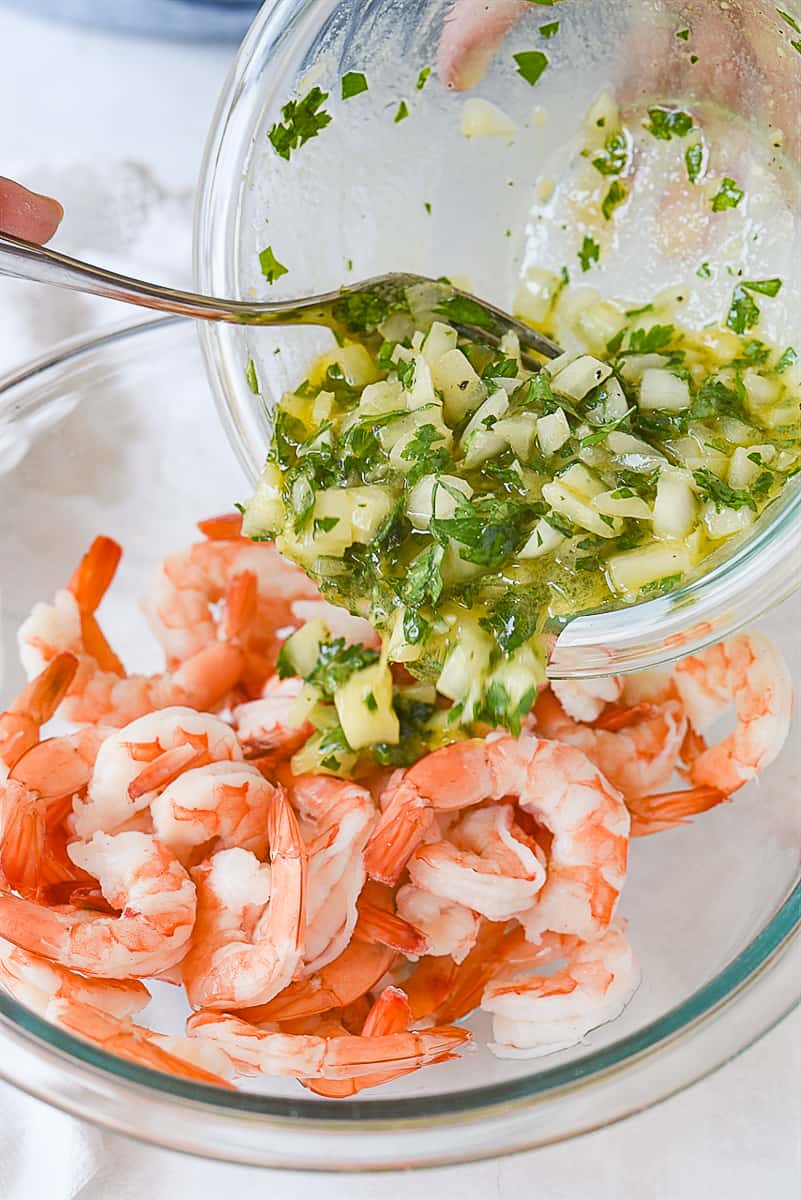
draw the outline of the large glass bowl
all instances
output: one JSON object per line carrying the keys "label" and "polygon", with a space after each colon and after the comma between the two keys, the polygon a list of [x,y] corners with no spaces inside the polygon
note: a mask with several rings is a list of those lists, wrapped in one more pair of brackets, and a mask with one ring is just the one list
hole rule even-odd
{"label": "large glass bowl", "polygon": [[[635,305],[646,304],[660,288],[681,286],[691,323],[723,319],[735,279],[780,276],[785,284],[766,316],[771,337],[797,344],[801,325],[801,195],[797,171],[801,130],[801,77],[792,28],[765,0],[578,0],[550,8],[515,0],[490,0],[486,8],[523,14],[498,49],[483,79],[469,92],[448,91],[433,72],[422,89],[417,86],[420,69],[435,64],[442,22],[453,0],[276,0],[264,7],[240,50],[212,126],[196,214],[196,277],[201,290],[223,296],[285,298],[318,292],[389,270],[467,277],[476,293],[509,308],[521,270],[532,261],[556,271],[568,261],[576,278]],[[560,222],[570,208],[560,197],[580,148],[581,119],[599,92],[615,90],[629,111],[676,99],[704,115],[716,151],[748,189],[746,203],[707,233],[712,244],[673,254],[657,253],[652,211],[630,208],[617,231],[614,255],[604,249],[599,269],[583,277],[575,261],[580,232]],[[670,595],[618,612],[581,616],[563,631],[550,665],[551,675],[585,676],[652,666],[722,637],[789,595],[801,580],[801,483],[798,478],[740,542],[729,544],[701,575]],[[208,369],[226,430],[251,481],[262,467],[276,397],[303,378],[312,355],[330,344],[330,335],[316,331],[257,331],[219,325],[202,331]],[[331,124],[286,160],[275,153],[267,135],[286,101],[316,85],[327,91]],[[460,131],[461,108],[469,95],[492,101],[518,123],[515,137],[464,138]],[[535,89],[517,74],[513,54],[537,47],[550,61]],[[272,287],[264,283],[257,255],[268,243],[289,271]],[[341,101],[340,77],[351,69],[365,72],[370,90]],[[253,396],[245,381],[245,366],[253,358],[264,397]],[[715,264],[715,279],[699,279],[695,271],[704,256]],[[537,27],[558,17],[559,34],[543,40]],[[800,0],[788,0],[785,12],[801,24]],[[556,198],[542,203],[542,185],[556,182]],[[410,116],[396,124],[399,100],[406,101]],[[748,119],[755,125],[750,141],[742,136]]]}
{"label": "large glass bowl", "polygon": [[[352,1102],[318,1101],[292,1081],[247,1081],[236,1094],[194,1085],[122,1061],[49,1025],[0,992],[0,1076],[67,1111],[161,1145],[241,1162],[308,1169],[364,1169],[428,1165],[491,1156],[572,1136],[641,1110],[701,1077],[754,1041],[795,1005],[801,991],[801,820],[801,730],[797,711],[786,748],[760,782],[689,826],[634,843],[622,910],[643,969],[643,984],[620,1020],[592,1034],[580,1048],[534,1062],[496,1060],[485,1048],[487,1020],[470,1018],[480,1048],[460,1061],[425,1070]],[[136,605],[159,558],[193,540],[195,519],[229,509],[249,486],[216,420],[193,326],[162,320],[69,344],[0,380],[0,582],[2,586],[2,711],[25,681],[17,656],[14,632],[33,604],[63,585],[94,535],[105,532],[126,548],[120,571],[100,611],[101,624],[131,670],[163,670]],[[773,614],[769,627],[801,681],[801,627],[797,604],[789,602]],[[183,1015],[174,989],[162,986],[143,1020],[177,1032]]]}

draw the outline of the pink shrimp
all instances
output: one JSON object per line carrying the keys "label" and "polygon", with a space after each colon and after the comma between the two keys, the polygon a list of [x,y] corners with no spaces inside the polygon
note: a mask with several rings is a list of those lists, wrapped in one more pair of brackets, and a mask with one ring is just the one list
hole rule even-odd
{"label": "pink shrimp", "polygon": [[449,956],[457,965],[465,959],[475,945],[480,926],[479,914],[463,904],[447,900],[413,884],[406,884],[397,891],[397,913],[423,934],[427,943],[425,954],[434,957]]}
{"label": "pink shrimp", "polygon": [[41,728],[54,713],[73,679],[78,667],[77,656],[63,652],[54,658],[28,685],[12,703],[9,709],[0,715],[0,776],[12,768],[15,762],[28,750],[38,742]]}
{"label": "pink shrimp", "polygon": [[100,979],[76,973],[7,942],[0,942],[0,982],[13,997],[40,1015],[44,1014],[51,998],[67,999],[92,1006],[119,1018],[133,1016],[147,1006],[151,998],[147,988],[137,980]]}
{"label": "pink shrimp", "polygon": [[565,713],[576,722],[592,722],[601,715],[607,704],[617,702],[623,691],[623,679],[617,675],[597,679],[577,680],[568,679],[551,681],[551,691],[558,700]]}
{"label": "pink shrimp", "polygon": [[510,805],[499,804],[465,813],[449,830],[445,839],[420,845],[408,861],[409,876],[416,886],[450,902],[462,905],[494,921],[502,921],[530,908],[545,881],[544,855],[533,839],[527,837],[515,822],[514,808]]}
{"label": "pink shrimp", "polygon": [[307,721],[298,723],[292,719],[292,710],[301,694],[304,684],[300,678],[292,677],[281,679],[276,675],[268,679],[263,689],[261,698],[238,705],[233,711],[233,717],[240,743],[247,758],[265,757],[275,761],[288,758],[308,740],[315,728]]}
{"label": "pink shrimp", "polygon": [[196,916],[196,896],[192,880],[173,854],[151,836],[133,831],[110,836],[96,832],[91,842],[69,846],[71,860],[99,880],[102,896],[116,913],[107,916],[71,905],[55,910],[10,894],[0,894],[0,937],[70,969],[106,979],[125,979],[155,975],[180,961],[188,946]]}
{"label": "pink shrimp", "polygon": [[498,1057],[535,1058],[576,1045],[593,1029],[618,1017],[633,995],[640,983],[640,972],[628,941],[620,929],[612,925],[600,938],[582,943],[568,956],[565,967],[549,975],[498,977],[487,985],[481,1000],[481,1008],[492,1013],[495,1042],[489,1046]]}
{"label": "pink shrimp", "polygon": [[227,1014],[199,1012],[188,1019],[187,1031],[192,1036],[211,1039],[227,1052],[238,1074],[281,1076],[300,1078],[345,1079],[375,1075],[377,1068],[387,1068],[396,1071],[422,1067],[470,1040],[470,1031],[452,1026],[377,1036],[342,1036],[330,1038],[308,1035],[271,1032]]}
{"label": "pink shrimp", "polygon": [[271,999],[290,983],[303,954],[306,858],[297,821],[283,789],[278,788],[271,804],[267,829],[270,852],[269,884],[266,870],[249,852],[239,849],[222,851],[194,872],[198,890],[198,918],[192,944],[182,966],[184,984],[193,1007],[230,1008],[262,1004]]}
{"label": "pink shrimp", "polygon": [[526,736],[490,735],[489,739],[464,741],[435,751],[406,771],[373,831],[365,856],[369,875],[394,884],[429,827],[434,810],[451,811],[514,795],[521,809],[551,832],[546,882],[529,911],[519,916],[531,941],[548,931],[591,937],[603,931],[610,922],[626,875],[630,818],[622,798],[584,754],[574,747]]}
{"label": "pink shrimp", "polygon": [[472,87],[482,79],[495,51],[505,36],[528,8],[527,0],[455,0],[444,24],[438,48],[437,61],[440,80],[449,88],[461,91]]}

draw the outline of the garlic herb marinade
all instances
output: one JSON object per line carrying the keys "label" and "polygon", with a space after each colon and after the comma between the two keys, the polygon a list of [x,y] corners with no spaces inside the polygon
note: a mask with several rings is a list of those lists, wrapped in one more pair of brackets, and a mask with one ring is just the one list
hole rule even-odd
{"label": "garlic herb marinade", "polygon": [[[306,381],[280,401],[262,481],[245,511],[244,532],[269,539],[316,580],[326,598],[369,620],[382,635],[383,650],[341,665],[337,693],[313,686],[320,662],[348,651],[315,628],[288,641],[283,670],[311,680],[302,717],[316,707],[322,733],[306,747],[307,768],[351,771],[362,748],[379,744],[388,763],[408,761],[481,723],[518,730],[544,678],[548,638],[571,615],[668,593],[726,541],[747,529],[801,465],[801,372],[795,350],[767,345],[748,328],[708,328],[694,333],[675,324],[670,299],[631,311],[606,301],[583,337],[597,352],[565,354],[534,371],[523,365],[514,336],[495,348],[458,334],[460,296],[438,304],[420,288],[392,312],[358,313],[363,335],[318,359]],[[741,285],[747,298],[776,295],[780,280],[760,280]],[[543,326],[571,288],[555,279]],[[390,664],[403,664],[415,683],[394,687]],[[604,323],[605,352],[598,355],[598,319]]]}

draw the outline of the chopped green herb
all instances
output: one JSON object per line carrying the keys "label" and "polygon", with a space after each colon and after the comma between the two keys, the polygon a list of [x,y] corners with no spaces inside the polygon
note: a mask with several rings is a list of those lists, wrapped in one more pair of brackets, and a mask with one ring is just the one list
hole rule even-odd
{"label": "chopped green herb", "polygon": [[630,319],[644,314],[653,311],[653,304],[648,304],[634,309],[626,310],[625,316]]}
{"label": "chopped green herb", "polygon": [[797,21],[790,14],[783,10],[777,8],[778,15],[797,33],[801,34],[801,27]]}
{"label": "chopped green herb", "polygon": [[331,122],[331,115],[320,108],[329,95],[317,87],[313,87],[306,96],[299,100],[292,100],[282,107],[281,114],[284,122],[274,124],[268,133],[268,137],[276,152],[288,161],[292,152],[320,133]]}
{"label": "chopped green herb", "polygon": [[623,415],[616,419],[600,426],[595,429],[593,433],[581,439],[580,444],[583,447],[590,447],[600,444],[610,432],[617,430],[628,418],[632,412],[636,411],[636,405],[626,411]]}
{"label": "chopped green herb", "polygon": [[319,532],[325,533],[329,532],[339,524],[340,517],[330,517],[318,518],[313,521],[313,527],[315,535]]}
{"label": "chopped green herb", "polygon": [[708,261],[704,261],[699,267],[696,272],[696,276],[702,279],[708,279],[712,277],[712,271]]}
{"label": "chopped green herb", "polygon": [[690,54],[690,61],[691,65],[695,65],[699,60],[699,56],[696,54]]}
{"label": "chopped green herb", "polygon": [[649,583],[640,588],[640,597],[647,597],[662,596],[673,590],[681,582],[682,576],[680,572]]}
{"label": "chopped green herb", "polygon": [[248,386],[253,394],[259,394],[259,384],[254,361],[251,357],[248,361],[245,372],[245,379]]}
{"label": "chopped green herb", "polygon": [[432,211],[432,207],[430,201],[424,201],[424,208],[426,213],[430,215]]}
{"label": "chopped green herb", "polygon": [[692,472],[696,484],[700,490],[715,506],[718,511],[723,507],[738,509],[746,507],[756,510],[756,505],[752,494],[743,490],[735,490],[706,467]]}
{"label": "chopped green herb", "polygon": [[630,332],[629,336],[627,352],[638,354],[646,354],[662,352],[674,339],[676,331],[673,325],[662,325],[658,324],[647,330],[637,329]]}
{"label": "chopped green herb", "polygon": [[373,712],[377,711],[378,706],[377,701],[372,691],[369,691],[364,698],[364,703],[368,710],[368,711]]}
{"label": "chopped green herb", "polygon": [[778,278],[755,281],[743,281],[742,286],[751,291],[771,297],[775,297],[781,289],[782,285],[782,280]]}
{"label": "chopped green herb", "polygon": [[609,134],[605,140],[604,147],[592,161],[594,167],[604,176],[619,175],[625,170],[628,159],[628,144],[625,134],[621,131],[616,131]]}
{"label": "chopped green herb", "polygon": [[659,106],[648,108],[648,122],[643,122],[645,129],[658,139],[667,141],[674,137],[685,137],[693,127],[693,118],[687,113],[680,110],[669,109]]}
{"label": "chopped green herb", "polygon": [[760,309],[749,293],[754,292],[775,298],[782,285],[781,279],[774,278],[760,281],[743,281],[734,288],[732,299],[727,316],[727,326],[736,333],[742,334],[757,324],[760,317]]}
{"label": "chopped green herb", "polygon": [[537,694],[537,687],[527,690],[517,705],[513,705],[511,697],[505,685],[498,681],[493,681],[486,689],[482,703],[473,715],[473,720],[482,721],[496,727],[501,726],[507,728],[517,737],[520,732],[523,718],[530,711]]}
{"label": "chopped green herb", "polygon": [[424,87],[431,74],[432,69],[429,65],[420,70],[416,83],[416,90],[422,90]]}
{"label": "chopped green herb", "polygon": [[497,644],[505,655],[511,655],[537,632],[542,596],[530,591],[510,591],[491,608],[487,616],[480,621],[482,627],[493,633]]}
{"label": "chopped green herb", "polygon": [[316,663],[310,672],[304,677],[306,682],[317,688],[326,700],[333,700],[336,690],[342,686],[354,672],[361,670],[378,662],[380,657],[378,652],[361,644],[346,646],[344,636],[320,644]]}
{"label": "chopped green herb", "polygon": [[690,36],[690,30],[687,28],[677,31],[675,36],[680,39],[684,41],[688,41]]}
{"label": "chopped green herb", "polygon": [[627,197],[627,191],[623,183],[618,180],[614,180],[610,185],[609,189],[601,204],[602,212],[606,220],[610,220],[615,208],[625,201]]}
{"label": "chopped green herb", "polygon": [[415,466],[409,474],[408,482],[411,487],[422,475],[436,474],[445,469],[449,462],[449,455],[446,446],[437,444],[444,442],[445,438],[443,431],[430,424],[419,427],[400,455],[404,460],[414,462]]}
{"label": "chopped green herb", "polygon": [[731,177],[723,177],[719,190],[712,199],[711,203],[713,211],[718,212],[737,207],[743,198],[744,193]]}
{"label": "chopped green herb", "polygon": [[532,86],[536,84],[550,62],[547,57],[542,51],[525,51],[514,55],[513,58],[517,65],[518,74]]}
{"label": "chopped green herb", "polygon": [[598,263],[600,256],[600,245],[593,240],[589,235],[585,235],[580,249],[578,255],[581,266],[583,272],[587,272],[593,263]]}
{"label": "chopped green herb", "polygon": [[435,314],[443,316],[449,321],[458,324],[473,326],[491,331],[495,330],[495,321],[491,314],[478,302],[466,296],[456,295],[441,302],[434,310]]}
{"label": "chopped green herb", "polygon": [[397,377],[405,391],[411,391],[414,385],[416,372],[416,363],[414,357],[407,360],[402,359],[397,362],[396,367]]}
{"label": "chopped green herb", "polygon": [[258,257],[261,270],[264,277],[270,284],[274,283],[280,277],[288,273],[288,268],[283,265],[275,256],[273,252],[272,246],[268,246],[260,252]]}
{"label": "chopped green herb", "polygon": [[348,272],[353,272],[353,261],[351,257],[346,260],[346,265]]}
{"label": "chopped green herb", "polygon": [[444,586],[441,571],[441,567],[444,551],[440,545],[432,543],[412,561],[400,586],[400,596],[408,607],[416,609],[425,604],[435,605],[440,597]]}
{"label": "chopped green herb", "polygon": [[702,143],[698,142],[688,147],[685,153],[685,160],[689,182],[696,182],[702,173],[704,152]]}
{"label": "chopped green herb", "polygon": [[558,33],[560,25],[560,21],[555,21],[539,26],[539,32],[545,39],[549,39],[553,37]]}
{"label": "chopped green herb", "polygon": [[343,100],[356,96],[368,90],[368,85],[364,73],[352,71],[347,73],[342,77],[341,84],[341,96]]}
{"label": "chopped green herb", "polygon": [[775,368],[776,374],[781,374],[785,371],[797,361],[799,356],[797,351],[792,347],[788,347],[783,353],[777,362]]}
{"label": "chopped green herb", "polygon": [[[691,404],[689,415],[693,420],[704,420],[711,417],[724,415],[733,416],[742,420],[746,415],[742,397],[737,390],[728,386],[720,379],[712,377],[705,380]],[[728,446],[723,452],[729,453]]]}
{"label": "chopped green herb", "polygon": [[394,123],[399,123],[409,116],[409,111],[405,100],[401,100],[399,104],[393,119]]}

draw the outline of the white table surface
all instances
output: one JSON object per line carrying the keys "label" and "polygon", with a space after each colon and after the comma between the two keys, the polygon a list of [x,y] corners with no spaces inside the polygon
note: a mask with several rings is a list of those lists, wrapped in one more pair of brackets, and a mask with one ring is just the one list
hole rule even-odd
{"label": "white table surface", "polygon": [[[269,1194],[271,1199],[394,1200],[435,1195],[441,1200],[477,1194],[488,1198],[535,1194],[548,1200],[603,1200],[630,1196],[642,1200],[693,1200],[699,1198],[794,1200],[801,1192],[801,1022],[791,1017],[738,1059],[682,1095],[613,1128],[546,1150],[501,1161],[417,1174],[336,1177],[260,1171],[184,1158],[94,1130],[0,1084],[0,1197],[4,1200],[166,1200],[178,1195],[200,1200],[224,1194],[247,1200]],[[206,129],[232,53],[229,48],[172,45],[89,32],[41,22],[0,8],[0,172],[60,196],[68,210],[58,245],[74,252],[100,256],[176,282],[189,279],[191,198]],[[119,321],[125,314],[116,306],[60,294],[47,297],[28,285],[0,283],[0,371],[60,338],[102,321]]]}

